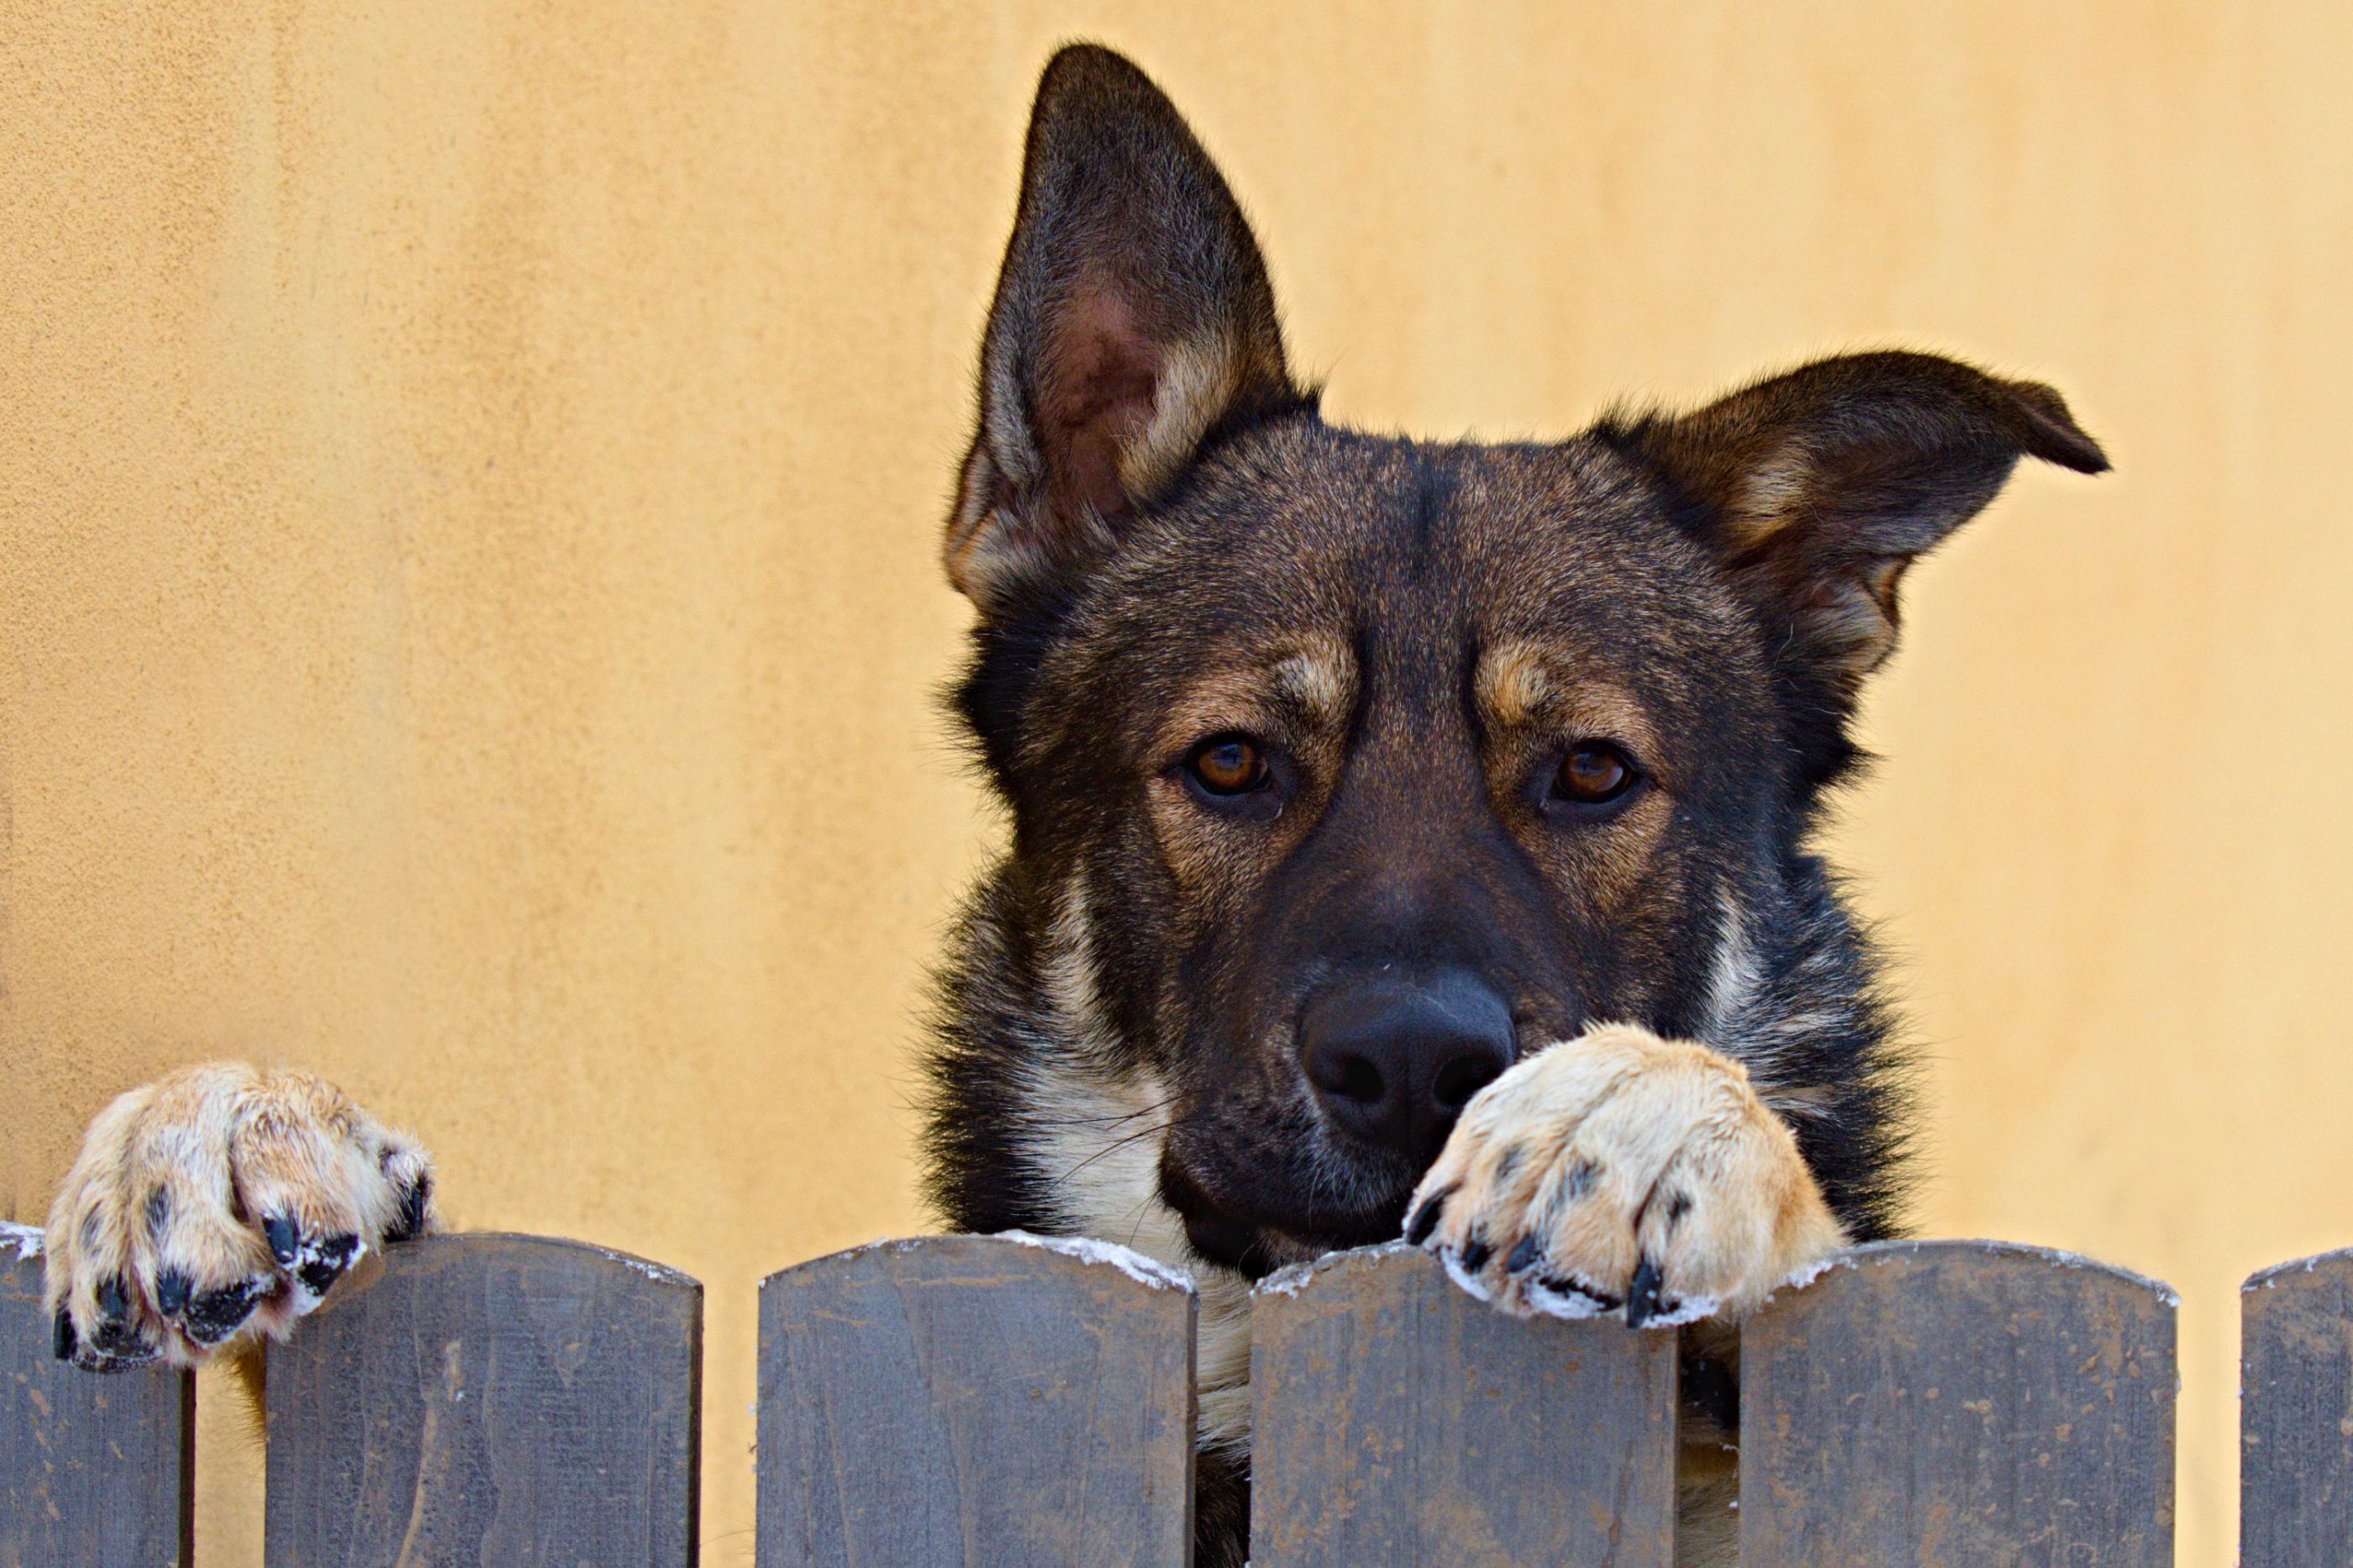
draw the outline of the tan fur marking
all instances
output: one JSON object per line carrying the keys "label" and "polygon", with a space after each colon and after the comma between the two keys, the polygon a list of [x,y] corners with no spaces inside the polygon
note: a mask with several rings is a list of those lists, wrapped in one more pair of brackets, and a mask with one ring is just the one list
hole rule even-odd
{"label": "tan fur marking", "polygon": [[943,541],[943,565],[954,588],[977,601],[995,575],[991,568],[999,563],[1003,542],[997,536],[1007,525],[997,515],[995,495],[995,466],[986,442],[976,444],[965,462],[957,496]]}
{"label": "tan fur marking", "polygon": [[1146,500],[1159,493],[1190,459],[1213,424],[1232,403],[1241,383],[1242,363],[1229,336],[1219,331],[1175,346],[1165,354],[1155,381],[1149,422],[1121,449],[1118,466],[1120,481],[1130,496]]}
{"label": "tan fur marking", "polygon": [[[1668,827],[1672,807],[1669,801],[1654,791],[1635,801],[1624,814],[1581,846],[1579,881],[1595,911],[1605,916],[1629,911],[1647,891],[1662,908],[1671,900],[1672,890],[1654,871],[1654,857]],[[1639,934],[1629,930],[1625,934],[1631,940]]]}
{"label": "tan fur marking", "polygon": [[1154,767],[1171,766],[1201,740],[1224,731],[1241,731],[1303,748],[1345,725],[1356,698],[1357,676],[1352,653],[1338,637],[1316,633],[1269,650],[1250,662],[1225,667],[1206,676],[1169,709],[1154,740]]}
{"label": "tan fur marking", "polygon": [[1911,558],[1894,557],[1880,561],[1864,570],[1862,580],[1866,590],[1892,626],[1897,618],[1897,590],[1903,576],[1912,563]]}
{"label": "tan fur marking", "polygon": [[1805,500],[1815,470],[1811,459],[1801,447],[1791,443],[1759,463],[1742,479],[1726,512],[1739,549],[1760,547],[1793,521]]}
{"label": "tan fur marking", "polygon": [[[1673,760],[1659,743],[1658,731],[1641,703],[1618,681],[1591,668],[1594,661],[1573,649],[1537,637],[1502,641],[1482,656],[1473,677],[1473,696],[1492,744],[1504,748],[1505,759],[1490,763],[1499,777],[1515,781],[1549,748],[1579,742],[1605,741],[1622,745],[1671,795],[1680,784]],[[1656,850],[1670,821],[1672,805],[1656,793],[1648,793],[1616,820],[1579,843],[1568,876],[1602,914],[1620,910],[1645,888]],[[1538,834],[1539,855],[1551,853],[1548,835]]]}
{"label": "tan fur marking", "polygon": [[1545,729],[1568,740],[1608,740],[1624,744],[1651,767],[1660,763],[1657,732],[1645,710],[1630,692],[1609,678],[1579,668],[1586,662],[1567,649],[1534,639],[1518,639],[1500,644],[1483,656],[1474,677],[1474,691],[1483,720],[1497,731]]}
{"label": "tan fur marking", "polygon": [[1474,679],[1475,697],[1482,715],[1492,726],[1505,730],[1531,727],[1540,721],[1555,692],[1545,649],[1529,641],[1516,641],[1502,645],[1483,655]]}
{"label": "tan fur marking", "polygon": [[1354,657],[1344,641],[1335,636],[1320,635],[1308,638],[1301,649],[1278,660],[1271,668],[1272,685],[1278,696],[1302,710],[1314,727],[1335,731],[1344,727],[1356,702],[1357,685]]}
{"label": "tan fur marking", "polygon": [[1566,693],[1556,704],[1558,719],[1566,732],[1580,739],[1605,739],[1621,742],[1646,765],[1657,771],[1667,763],[1648,715],[1631,695],[1610,683],[1587,682]]}
{"label": "tan fur marking", "polygon": [[[1310,828],[1341,765],[1345,730],[1357,690],[1354,656],[1338,637],[1309,633],[1203,678],[1166,712],[1141,763],[1147,774],[1154,825],[1167,866],[1191,893],[1179,918],[1219,907],[1212,889],[1222,888],[1229,900],[1243,898],[1252,868],[1282,856]],[[1173,771],[1196,745],[1211,735],[1239,730],[1293,755],[1303,787],[1269,834],[1253,836],[1251,848],[1239,855],[1232,829],[1205,813]]]}
{"label": "tan fur marking", "polygon": [[1820,596],[1810,620],[1814,637],[1825,655],[1836,658],[1852,676],[1859,678],[1876,668],[1894,652],[1897,629],[1889,613],[1893,603],[1883,605],[1873,596],[1867,584],[1843,584]]}
{"label": "tan fur marking", "polygon": [[1264,731],[1274,720],[1267,670],[1258,668],[1233,668],[1214,672],[1198,683],[1169,709],[1152,742],[1153,768],[1173,765],[1204,738],[1226,731]]}

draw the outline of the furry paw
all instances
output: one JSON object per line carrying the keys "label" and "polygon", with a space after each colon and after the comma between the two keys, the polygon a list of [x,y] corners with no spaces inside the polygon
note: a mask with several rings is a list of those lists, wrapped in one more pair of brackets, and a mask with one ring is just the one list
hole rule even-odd
{"label": "furry paw", "polygon": [[1584,1317],[1623,1309],[1629,1324],[1664,1326],[1714,1318],[1737,1321],[1784,1279],[1842,1245],[1843,1237],[1788,1130],[1756,1096],[1742,1065],[1697,1045],[1666,1041],[1632,1026],[1603,1026],[1521,1061],[1474,1096],[1409,1205],[1407,1239],[1435,1253],[1462,1288],[1512,1313]]}
{"label": "furry paw", "polygon": [[280,1338],[371,1246],[418,1235],[431,1225],[432,1181],[428,1156],[411,1141],[381,1127],[335,1089],[310,1076],[225,1063],[189,1068],[116,1099],[93,1122],[48,1215],[44,1299],[56,1322],[56,1355],[90,1371],[114,1371],[160,1361],[195,1366],[224,1348],[264,1334]]}

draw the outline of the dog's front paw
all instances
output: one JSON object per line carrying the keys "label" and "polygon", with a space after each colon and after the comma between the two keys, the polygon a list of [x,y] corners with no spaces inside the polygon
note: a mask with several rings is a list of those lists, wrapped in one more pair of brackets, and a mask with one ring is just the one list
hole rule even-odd
{"label": "dog's front paw", "polygon": [[1759,1100],[1740,1064],[1696,1045],[1662,1040],[1641,1028],[1606,1025],[1518,1063],[1474,1096],[1409,1207],[1408,1239],[1436,1253],[1459,1284],[1508,1311],[1583,1317],[1623,1307],[1629,1323],[1663,1326],[1712,1317],[1736,1321],[1784,1279],[1842,1245],[1843,1237],[1787,1126]]}
{"label": "dog's front paw", "polygon": [[45,1242],[45,1300],[56,1321],[56,1354],[90,1371],[113,1371],[159,1361],[195,1366],[224,1347],[259,1334],[282,1335],[370,1246],[418,1234],[431,1225],[432,1182],[428,1158],[413,1142],[382,1128],[337,1089],[310,1076],[222,1063],[187,1068],[116,1099],[95,1121],[51,1210]]}

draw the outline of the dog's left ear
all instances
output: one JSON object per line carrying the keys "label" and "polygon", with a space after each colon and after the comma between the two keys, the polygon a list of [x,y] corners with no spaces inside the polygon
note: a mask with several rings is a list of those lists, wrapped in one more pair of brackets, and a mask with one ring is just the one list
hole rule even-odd
{"label": "dog's left ear", "polygon": [[1059,51],[1043,73],[1029,131],[1020,200],[983,345],[977,426],[944,541],[948,575],[988,616],[1025,588],[1087,569],[1113,548],[1134,510],[1166,491],[1221,421],[1294,401],[1268,275],[1253,236],[1228,185],[1166,97],[1129,60],[1099,46],[1075,45]]}
{"label": "dog's left ear", "polygon": [[1949,359],[1907,353],[1875,353],[1829,358],[1747,387],[1687,416],[1606,424],[1599,433],[1620,450],[1647,460],[1684,506],[1684,522],[1725,562],[1738,588],[1774,622],[1778,644],[1802,665],[1843,715],[1862,680],[1893,651],[1898,625],[1897,585],[1905,568],[1989,504],[2024,455],[2088,474],[2107,469],[2103,449],[2075,424],[2060,395],[2041,384],[2001,380]]}

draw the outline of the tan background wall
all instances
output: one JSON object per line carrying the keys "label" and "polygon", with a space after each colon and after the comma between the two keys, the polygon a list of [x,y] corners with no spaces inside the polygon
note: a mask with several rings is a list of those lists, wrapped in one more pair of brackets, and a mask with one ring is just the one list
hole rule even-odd
{"label": "tan background wall", "polygon": [[[1932,1068],[1933,1160],[1920,1225],[2072,1246],[2167,1277],[2184,1290],[2183,1560],[2229,1560],[2235,1282],[2254,1266],[2353,1238],[2342,948],[2353,935],[2346,424],[2352,412],[2353,11],[2322,4],[1062,5],[103,4],[43,0],[0,20],[0,1039],[13,1110],[0,1138],[0,1214],[37,1220],[84,1119],[117,1089],[193,1056],[245,1051],[314,1065],[429,1139],[461,1222],[584,1235],[686,1267],[710,1284],[708,1560],[748,1562],[753,1280],[783,1262],[916,1225],[904,1102],[923,964],[992,831],[928,701],[965,622],[933,557],[1031,78],[1056,37],[1090,32],[1133,48],[1178,95],[1261,219],[1303,363],[1327,370],[1337,416],[1440,434],[1567,432],[1620,394],[1696,397],[1776,361],[1891,340],[1961,352],[2060,383],[2119,463],[2097,483],[2037,472],[1915,584],[1907,647],[1870,715],[1888,763],[1853,799],[1841,846],[1892,931]],[[208,1403],[206,1560],[237,1562],[252,1539],[250,1479]]]}

